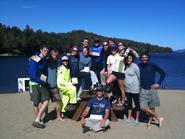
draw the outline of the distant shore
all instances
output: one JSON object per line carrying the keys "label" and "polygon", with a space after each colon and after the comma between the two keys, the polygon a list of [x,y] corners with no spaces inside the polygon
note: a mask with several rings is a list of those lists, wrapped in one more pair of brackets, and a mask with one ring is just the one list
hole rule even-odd
{"label": "distant shore", "polygon": [[7,57],[10,56],[27,56],[24,54],[17,54],[7,53],[3,53],[1,54],[0,55],[1,56]]}
{"label": "distant shore", "polygon": [[[111,122],[111,129],[104,133],[100,132],[101,133],[95,133],[89,132],[85,134],[82,133],[80,123],[69,119],[65,119],[65,121],[61,123],[55,120],[53,121],[49,121],[46,125],[46,129],[39,129],[32,127],[32,123],[34,119],[34,115],[32,109],[32,105],[30,101],[30,97],[28,93],[4,94],[0,94],[0,112],[1,110],[0,117],[1,115],[0,122],[0,139],[31,139],[36,138],[40,139],[51,138],[60,139],[64,138],[69,139],[80,139],[78,138],[84,139],[88,138],[89,139],[97,139],[95,138],[104,139],[110,139],[114,138],[119,139],[135,139],[142,138],[149,139],[147,138],[154,139],[184,139],[185,135],[185,122],[184,118],[185,112],[185,104],[184,106],[185,98],[185,90],[170,90],[164,89],[166,90],[160,90],[160,94],[159,92],[161,103],[161,107],[156,109],[164,118],[164,122],[162,128],[158,128],[154,123],[150,129],[146,129],[146,123],[141,123],[141,127],[136,127],[132,125],[126,125],[121,118],[118,122]],[[52,103],[50,103],[49,112],[53,110],[54,106]]]}

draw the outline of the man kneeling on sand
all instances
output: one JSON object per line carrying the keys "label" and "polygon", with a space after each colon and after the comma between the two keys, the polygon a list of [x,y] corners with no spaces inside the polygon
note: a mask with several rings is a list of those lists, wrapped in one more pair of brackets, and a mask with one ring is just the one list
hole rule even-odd
{"label": "man kneeling on sand", "polygon": [[[92,131],[96,132],[101,131],[101,130],[105,132],[110,126],[109,127],[110,122],[108,118],[109,118],[111,105],[110,106],[110,102],[104,97],[104,90],[102,86],[98,86],[95,90],[96,96],[92,98],[88,101],[87,106],[84,111],[81,117],[80,123],[81,123],[83,131],[83,133],[86,133],[88,131]],[[90,117],[86,118],[89,114],[90,112]]]}

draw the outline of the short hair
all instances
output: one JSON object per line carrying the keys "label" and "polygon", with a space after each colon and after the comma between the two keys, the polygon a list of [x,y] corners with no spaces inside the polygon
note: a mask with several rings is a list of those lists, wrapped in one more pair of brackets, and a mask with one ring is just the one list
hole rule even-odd
{"label": "short hair", "polygon": [[140,54],[140,58],[141,57],[144,55],[148,56],[149,57],[150,57],[150,53],[146,51],[144,51]]}
{"label": "short hair", "polygon": [[50,50],[56,53],[59,53],[59,50],[56,48],[53,48]]}
{"label": "short hair", "polygon": [[45,45],[41,45],[40,47],[41,51],[44,47],[45,48],[49,49],[49,47]]}
{"label": "short hair", "polygon": [[89,52],[89,48],[86,46],[81,49],[87,49]]}

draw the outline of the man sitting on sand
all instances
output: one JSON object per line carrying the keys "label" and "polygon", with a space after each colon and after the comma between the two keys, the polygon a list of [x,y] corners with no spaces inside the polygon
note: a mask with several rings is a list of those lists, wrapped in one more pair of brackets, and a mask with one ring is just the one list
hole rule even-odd
{"label": "man sitting on sand", "polygon": [[[104,131],[109,128],[110,128],[109,124],[110,124],[109,118],[111,105],[110,106],[110,102],[104,97],[104,90],[102,86],[98,86],[95,90],[96,96],[92,98],[88,101],[87,106],[84,111],[81,117],[80,123],[81,123],[83,131],[83,133],[86,133],[88,131],[92,131],[97,132],[102,130]],[[89,115],[90,113],[90,117],[89,118],[85,118]]]}
{"label": "man sitting on sand", "polygon": [[[165,119],[155,112],[155,107],[159,107],[160,105],[160,103],[158,93],[158,89],[160,86],[165,77],[165,72],[158,66],[154,64],[149,62],[150,60],[150,56],[148,53],[144,52],[141,55],[141,63],[138,65],[140,70],[140,84],[141,88],[140,97],[140,109],[149,114],[149,120],[147,124],[147,127],[150,127],[153,117],[154,117],[158,120],[159,124],[159,127],[163,126],[162,125],[162,121]],[[160,75],[159,81],[157,82],[155,82],[155,75],[157,71]]]}

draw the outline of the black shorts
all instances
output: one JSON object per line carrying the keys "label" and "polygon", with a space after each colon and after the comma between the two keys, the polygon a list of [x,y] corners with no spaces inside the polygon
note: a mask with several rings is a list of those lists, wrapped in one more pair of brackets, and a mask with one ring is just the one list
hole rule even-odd
{"label": "black shorts", "polygon": [[125,73],[123,73],[112,71],[111,75],[112,73],[115,77],[116,76],[117,79],[124,80],[125,78]]}
{"label": "black shorts", "polygon": [[51,88],[53,89],[48,89],[49,95],[52,102],[61,101],[61,99],[58,88]]}
{"label": "black shorts", "polygon": [[30,86],[30,91],[31,101],[32,101],[34,106],[38,106],[40,102],[42,103],[47,100],[49,100],[49,94],[47,88],[44,87],[40,85],[30,85],[29,88]]}

